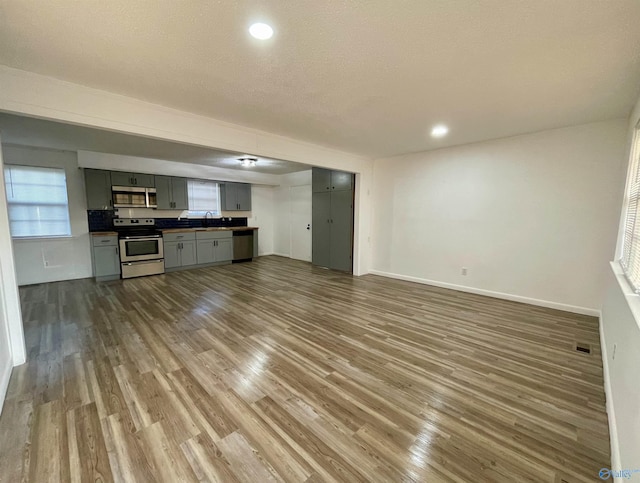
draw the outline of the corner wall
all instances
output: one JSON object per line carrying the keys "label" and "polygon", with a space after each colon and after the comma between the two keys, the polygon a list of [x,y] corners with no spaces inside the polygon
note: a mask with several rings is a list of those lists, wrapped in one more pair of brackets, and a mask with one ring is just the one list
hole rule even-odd
{"label": "corner wall", "polygon": [[[622,198],[620,187],[624,174],[627,120],[612,120],[374,161],[374,198],[372,268],[374,273],[588,314],[598,315],[605,289],[605,275],[615,247],[619,208]],[[462,275],[462,267],[467,267],[467,275]]]}

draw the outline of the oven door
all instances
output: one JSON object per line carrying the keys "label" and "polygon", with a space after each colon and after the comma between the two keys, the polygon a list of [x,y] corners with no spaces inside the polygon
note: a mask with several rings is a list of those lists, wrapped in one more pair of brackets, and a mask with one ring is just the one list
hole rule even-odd
{"label": "oven door", "polygon": [[163,247],[163,239],[159,234],[153,236],[131,237],[124,237],[119,240],[120,250],[120,256],[121,262],[128,262],[163,259],[164,258]]}

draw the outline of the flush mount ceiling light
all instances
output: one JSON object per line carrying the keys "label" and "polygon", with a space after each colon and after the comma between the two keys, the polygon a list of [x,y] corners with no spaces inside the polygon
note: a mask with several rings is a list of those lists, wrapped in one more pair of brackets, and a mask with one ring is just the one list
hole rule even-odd
{"label": "flush mount ceiling light", "polygon": [[431,131],[431,136],[435,138],[439,138],[443,137],[448,134],[449,129],[446,125],[440,124],[435,126],[434,126]]}
{"label": "flush mount ceiling light", "polygon": [[239,159],[240,162],[243,167],[254,167],[258,161],[258,159],[254,157],[244,157]]}
{"label": "flush mount ceiling light", "polygon": [[267,40],[273,36],[273,31],[272,27],[264,23],[255,23],[250,26],[249,31],[252,36],[257,39],[262,40]]}

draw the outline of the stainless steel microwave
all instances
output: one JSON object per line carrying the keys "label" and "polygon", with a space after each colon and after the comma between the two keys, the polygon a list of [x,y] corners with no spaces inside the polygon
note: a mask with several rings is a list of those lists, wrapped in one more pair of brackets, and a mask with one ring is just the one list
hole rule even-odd
{"label": "stainless steel microwave", "polygon": [[114,208],[157,208],[157,201],[156,188],[132,187],[116,186],[112,186],[112,195]]}

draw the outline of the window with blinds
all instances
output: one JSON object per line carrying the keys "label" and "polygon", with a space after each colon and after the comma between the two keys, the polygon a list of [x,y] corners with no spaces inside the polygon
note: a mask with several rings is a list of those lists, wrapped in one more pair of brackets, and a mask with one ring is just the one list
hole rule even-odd
{"label": "window with blinds", "polygon": [[640,125],[636,127],[631,153],[628,186],[627,184],[626,213],[621,263],[626,276],[636,292],[640,291],[640,222],[639,218],[640,190]]}
{"label": "window with blinds", "polygon": [[4,171],[11,234],[13,238],[32,237],[62,237],[71,235],[67,190],[66,177],[64,169],[6,165]]}
{"label": "window with blinds", "polygon": [[204,216],[207,211],[216,216],[220,215],[220,210],[219,187],[218,183],[212,181],[196,180],[188,180],[188,193],[189,215]]}

